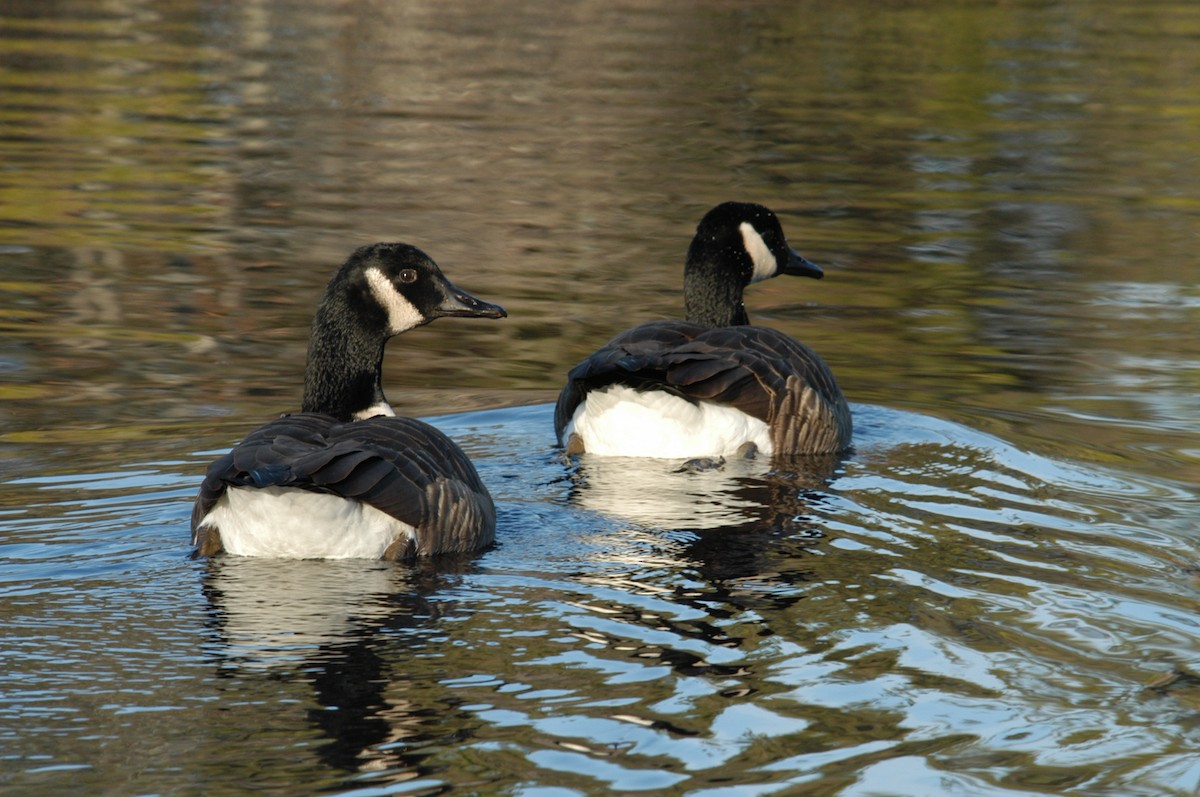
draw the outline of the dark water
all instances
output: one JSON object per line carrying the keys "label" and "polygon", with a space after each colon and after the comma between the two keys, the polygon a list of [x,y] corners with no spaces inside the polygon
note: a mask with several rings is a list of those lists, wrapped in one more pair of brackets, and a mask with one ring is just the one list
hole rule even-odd
{"label": "dark water", "polygon": [[[1200,781],[1200,260],[1200,6],[1183,2],[680,3],[9,1],[0,6],[0,790],[17,794],[454,794],[1193,795]],[[351,248],[375,240],[405,240],[425,248],[460,285],[509,309],[504,322],[442,321],[392,342],[385,385],[399,411],[430,418],[467,447],[499,502],[498,546],[475,557],[418,564],[187,559],[187,514],[205,462],[259,422],[297,404],[308,322],[325,279]],[[749,299],[752,317],[808,341],[831,363],[855,409],[855,454],[799,475],[746,467],[675,473],[676,462],[564,461],[553,448],[550,404],[566,369],[614,332],[638,320],[678,315],[681,261],[694,224],[711,204],[736,197],[776,208],[795,247],[827,268],[823,282],[759,284]]]}

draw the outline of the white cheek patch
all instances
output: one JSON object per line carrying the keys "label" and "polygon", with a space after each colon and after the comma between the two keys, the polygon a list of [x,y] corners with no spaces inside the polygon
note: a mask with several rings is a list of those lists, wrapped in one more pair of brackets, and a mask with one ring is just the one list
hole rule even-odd
{"label": "white cheek patch", "polygon": [[753,263],[753,271],[750,282],[756,282],[776,276],[778,272],[777,260],[755,227],[748,222],[743,222],[739,228],[742,234],[745,248]]}
{"label": "white cheek patch", "polygon": [[420,325],[426,321],[422,314],[409,300],[399,293],[389,279],[378,268],[368,268],[365,273],[367,281],[374,296],[387,313],[390,334],[395,335]]}

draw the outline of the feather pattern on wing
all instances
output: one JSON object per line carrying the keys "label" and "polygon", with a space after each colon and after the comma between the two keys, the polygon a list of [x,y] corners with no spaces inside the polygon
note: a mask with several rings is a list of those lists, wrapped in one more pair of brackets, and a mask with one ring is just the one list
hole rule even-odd
{"label": "feather pattern on wing", "polygon": [[479,547],[481,530],[487,533],[483,544],[490,543],[495,516],[494,504],[474,467],[464,453],[442,433],[426,423],[411,418],[380,416],[346,423],[320,413],[298,413],[280,417],[252,432],[233,450],[212,463],[203,482],[192,515],[193,540],[202,556],[216,552],[205,548],[219,547],[219,532],[200,525],[229,487],[284,487],[331,494],[366,504],[415,528],[417,549],[394,552],[402,556],[464,550]]}
{"label": "feather pattern on wing", "polygon": [[561,444],[564,430],[588,392],[618,383],[640,390],[661,390],[693,402],[706,401],[732,406],[769,425],[776,455],[836,451],[848,447],[852,428],[849,408],[828,367],[815,352],[787,335],[771,328],[743,325],[716,328],[685,321],[661,321],[647,323],[621,333],[573,369],[555,407],[555,428]]}

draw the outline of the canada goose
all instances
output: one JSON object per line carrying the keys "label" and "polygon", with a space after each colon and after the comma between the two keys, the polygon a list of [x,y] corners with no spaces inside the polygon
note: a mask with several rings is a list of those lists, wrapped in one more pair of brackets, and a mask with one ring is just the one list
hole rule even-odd
{"label": "canada goose", "polygon": [[839,452],[850,447],[852,424],[850,410],[831,372],[815,352],[782,332],[749,324],[742,293],[749,284],[781,274],[822,278],[822,270],[789,247],[778,219],[769,209],[757,204],[726,202],[710,210],[700,222],[687,254],[684,278],[686,321],[652,321],[622,332],[571,370],[556,404],[555,427],[559,442],[570,453],[673,458],[720,456],[729,454],[779,456]]}
{"label": "canada goose", "polygon": [[301,413],[282,415],[250,433],[237,447],[211,464],[194,503],[191,526],[196,555],[221,553],[288,558],[379,558],[399,560],[422,555],[476,550],[493,542],[496,515],[492,499],[466,455],[447,436],[420,420],[396,417],[381,388],[381,368],[387,339],[443,316],[505,318],[506,312],[455,287],[423,251],[403,243],[379,243],[357,249],[329,281],[312,323]]}

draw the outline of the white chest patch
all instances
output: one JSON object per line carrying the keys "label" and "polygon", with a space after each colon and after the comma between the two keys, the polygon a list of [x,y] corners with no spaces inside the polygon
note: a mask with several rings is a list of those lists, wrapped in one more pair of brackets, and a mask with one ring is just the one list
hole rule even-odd
{"label": "white chest patch", "polygon": [[650,391],[642,392],[623,386],[616,385],[588,393],[564,431],[564,441],[573,433],[582,436],[585,452],[605,456],[685,458],[734,454],[744,443],[753,442],[764,456],[774,453],[769,430],[764,422],[729,406],[703,402],[694,404],[665,392]]}
{"label": "white chest patch", "polygon": [[778,272],[778,265],[775,257],[758,231],[748,222],[743,222],[739,228],[742,234],[745,249],[750,256],[754,267],[751,282],[756,282],[774,277]]}
{"label": "white chest patch", "polygon": [[402,535],[415,536],[414,528],[368,505],[333,495],[279,487],[262,488],[229,488],[201,525],[215,524],[219,528],[224,549],[233,555],[282,558],[344,559],[353,558],[380,558],[389,545]]}
{"label": "white chest patch", "polygon": [[369,285],[374,296],[387,313],[389,322],[389,333],[395,335],[416,327],[426,320],[420,311],[405,297],[399,292],[388,278],[378,268],[368,268],[365,273]]}
{"label": "white chest patch", "polygon": [[362,420],[373,417],[382,416],[395,417],[395,412],[388,402],[382,401],[377,404],[371,406],[366,409],[356,413],[353,416],[355,420]]}

